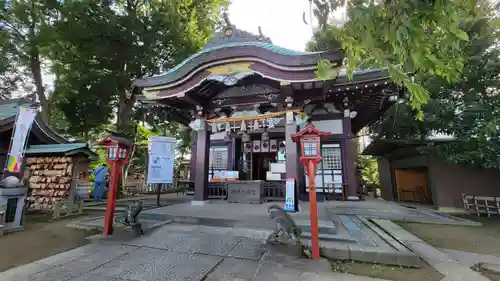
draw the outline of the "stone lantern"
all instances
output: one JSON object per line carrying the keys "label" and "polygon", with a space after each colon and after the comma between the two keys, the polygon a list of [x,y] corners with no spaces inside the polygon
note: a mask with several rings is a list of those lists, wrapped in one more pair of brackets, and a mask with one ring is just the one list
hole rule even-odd
{"label": "stone lantern", "polygon": [[0,181],[0,218],[3,219],[0,223],[0,236],[4,232],[11,232],[23,230],[22,221],[23,210],[24,208],[27,191],[20,179],[15,176],[9,176]]}

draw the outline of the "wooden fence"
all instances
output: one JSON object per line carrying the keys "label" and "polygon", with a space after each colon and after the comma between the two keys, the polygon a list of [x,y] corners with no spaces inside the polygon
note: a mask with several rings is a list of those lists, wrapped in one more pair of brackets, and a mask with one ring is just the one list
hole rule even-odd
{"label": "wooden fence", "polygon": [[[122,191],[125,195],[148,194],[152,194],[157,192],[158,184],[146,184],[144,180],[127,180],[123,186],[123,191]],[[160,184],[160,193],[184,193],[190,191],[191,185],[189,181],[176,179],[174,178],[172,184]],[[194,183],[193,185],[193,192],[194,190]]]}

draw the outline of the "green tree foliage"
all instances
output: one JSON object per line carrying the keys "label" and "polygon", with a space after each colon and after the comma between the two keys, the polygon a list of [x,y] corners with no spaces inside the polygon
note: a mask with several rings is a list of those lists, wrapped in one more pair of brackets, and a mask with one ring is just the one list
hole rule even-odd
{"label": "green tree foliage", "polygon": [[[135,128],[133,121],[136,92],[132,84],[135,79],[156,74],[161,70],[171,68],[193,53],[199,50],[213,32],[213,28],[219,19],[219,12],[226,2],[222,0],[185,1],[178,0],[166,1],[143,1],[139,0],[119,1],[63,1],[60,7],[61,20],[55,25],[59,37],[58,44],[52,48],[52,59],[56,65],[54,71],[60,80],[69,79],[63,76],[67,71],[82,75],[81,65],[86,66],[84,71],[96,74],[106,86],[100,95],[103,100],[112,101],[117,109],[117,124],[118,130],[131,133]],[[73,86],[74,81],[64,82]]]}
{"label": "green tree foliage", "polygon": [[[54,8],[57,1],[53,0],[36,1],[34,0],[25,1],[21,0],[12,1],[0,0],[0,55],[2,55],[0,62],[1,85],[10,91],[17,90],[17,86],[22,83],[34,85],[36,96],[42,107],[42,118],[48,122],[49,105],[42,77],[42,65],[45,58],[45,51],[49,46],[53,31],[52,27],[57,17],[57,12]],[[8,71],[2,72],[2,67]]]}
{"label": "green tree foliage", "polygon": [[[442,78],[451,83],[458,80],[464,67],[467,56],[463,51],[469,42],[469,23],[476,18],[481,0],[459,0],[455,1],[437,0],[430,1],[414,0],[393,0],[387,1],[359,0],[348,1],[346,22],[339,27],[333,26],[328,27],[334,32],[336,38],[341,44],[346,56],[346,62],[349,73],[366,63],[378,68],[387,68],[393,80],[408,89],[410,94],[408,98],[409,105],[415,110],[419,119],[423,118],[421,107],[429,101],[429,91],[418,78],[423,76],[432,75]],[[315,5],[316,9],[324,9],[326,3],[331,11],[344,6],[345,0],[322,0],[322,6]],[[319,69],[318,74],[328,71]],[[324,68],[329,67],[324,65],[318,65]],[[417,74],[416,79],[412,76]]]}
{"label": "green tree foliage", "polygon": [[500,117],[500,58],[499,30],[493,21],[484,18],[476,21],[470,27],[471,42],[463,49],[467,56],[462,76],[458,81],[451,83],[444,79],[434,76],[422,77],[423,85],[431,92],[431,101],[423,107],[423,120],[411,120],[414,113],[410,105],[406,102],[401,103],[391,109],[385,117],[372,126],[372,131],[383,137],[399,139],[425,139],[436,132],[455,137],[455,141],[428,146],[425,151],[452,163],[468,164],[479,167],[500,168],[500,162],[498,158],[500,151],[500,129],[499,125]]}
{"label": "green tree foliage", "polygon": [[165,116],[164,108],[152,107],[139,107],[134,114],[138,115],[134,118],[142,121],[137,123],[135,138],[135,148],[131,163],[133,167],[127,170],[128,174],[138,173],[142,173],[146,170],[147,166],[148,142],[148,138],[152,136],[160,136],[164,134],[169,137],[173,137],[177,139],[176,158],[175,166],[177,167],[180,161],[190,152],[192,143],[191,136],[191,129],[175,121],[165,121],[165,119],[169,119],[168,114]]}
{"label": "green tree foliage", "polygon": [[359,155],[357,159],[357,168],[359,172],[359,179],[366,185],[370,185],[379,186],[380,184],[377,160],[374,157],[366,155]]}

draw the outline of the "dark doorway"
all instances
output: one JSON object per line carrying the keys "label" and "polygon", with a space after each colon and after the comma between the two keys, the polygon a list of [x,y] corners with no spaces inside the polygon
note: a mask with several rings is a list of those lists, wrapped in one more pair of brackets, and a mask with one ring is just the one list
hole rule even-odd
{"label": "dark doorway", "polygon": [[266,174],[268,170],[269,172],[270,167],[270,163],[275,162],[276,162],[276,154],[277,153],[274,152],[270,153],[253,153],[252,156],[252,179],[255,180],[266,180]]}

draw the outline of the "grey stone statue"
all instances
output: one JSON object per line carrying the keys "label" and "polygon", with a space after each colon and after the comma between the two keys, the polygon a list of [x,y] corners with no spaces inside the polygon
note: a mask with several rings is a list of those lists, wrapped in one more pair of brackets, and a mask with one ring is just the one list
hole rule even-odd
{"label": "grey stone statue", "polygon": [[141,201],[136,201],[128,206],[124,214],[124,217],[122,221],[121,221],[126,228],[130,228],[139,235],[143,235],[144,234],[141,223],[139,223],[138,216],[143,209],[143,202]]}
{"label": "grey stone statue", "polygon": [[[277,241],[287,242],[287,243],[291,242],[295,244],[301,244],[299,239],[301,234],[301,230],[296,224],[288,213],[284,209],[277,205],[271,205],[268,209],[268,213],[270,218],[275,220],[276,226],[275,231],[268,237],[272,240]],[[285,238],[288,240],[283,241],[283,238]]]}

